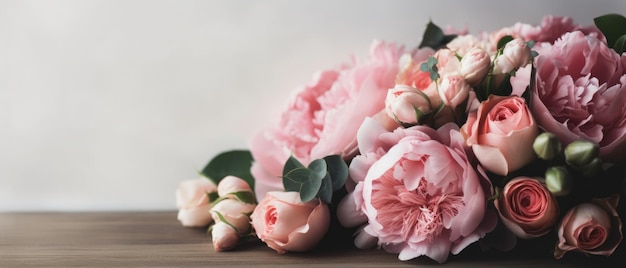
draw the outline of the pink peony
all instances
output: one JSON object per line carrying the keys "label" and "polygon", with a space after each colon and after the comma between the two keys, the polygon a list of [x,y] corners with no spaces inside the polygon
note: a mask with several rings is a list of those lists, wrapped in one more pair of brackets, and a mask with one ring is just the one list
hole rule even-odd
{"label": "pink peony", "polygon": [[576,140],[582,139],[598,143],[600,147],[600,155],[610,161],[624,160],[626,149],[626,77],[624,66],[626,62],[626,53],[621,56],[611,49],[601,40],[591,35],[585,35],[581,32],[571,32],[564,35],[552,45],[545,45],[538,48],[539,55],[536,59],[536,76],[535,85],[532,91],[532,110],[539,125],[546,130],[554,134],[566,145]]}
{"label": "pink peony", "polygon": [[251,215],[252,224],[258,237],[271,248],[282,254],[291,251],[301,252],[310,250],[318,244],[325,235],[329,227],[330,221],[330,213],[327,205],[318,199],[314,199],[305,203],[301,201],[298,192],[268,192],[263,200],[259,204]]}
{"label": "pink peony", "polygon": [[518,37],[522,38],[526,41],[530,41],[554,43],[557,39],[567,32],[580,31],[587,33],[599,33],[596,27],[582,27],[579,25],[574,24],[572,19],[568,17],[552,16],[545,16],[542,20],[540,25],[536,26],[518,22],[510,28]]}
{"label": "pink peony", "polygon": [[581,204],[571,209],[563,218],[558,230],[559,241],[554,252],[556,258],[560,260],[566,251],[577,251],[589,254],[598,255],[610,256],[620,244],[623,238],[622,227],[622,223],[620,218],[616,211],[619,199],[618,194],[611,197],[603,199],[595,199],[588,203]]}
{"label": "pink peony", "polygon": [[533,161],[536,156],[532,147],[535,138],[539,133],[537,126],[523,98],[512,96],[497,96],[493,95],[480,104],[477,110],[469,114],[466,124],[462,127],[462,131],[467,140],[467,144],[471,146],[478,159],[485,169],[499,175],[506,175]]}
{"label": "pink peony", "polygon": [[457,254],[468,245],[478,240],[495,227],[495,218],[486,217],[486,201],[491,195],[490,185],[486,177],[479,175],[470,163],[464,147],[463,138],[454,124],[447,124],[437,130],[417,125],[406,130],[412,134],[403,138],[370,167],[362,184],[363,211],[369,221],[364,231],[378,239],[378,244],[390,252],[399,253],[399,260],[408,260],[424,255],[441,263],[445,261],[450,253]]}
{"label": "pink peony", "polygon": [[255,160],[251,170],[255,180],[255,191],[259,200],[263,199],[268,190],[283,190],[281,175],[283,166],[290,154],[306,165],[312,160],[333,154],[349,156],[354,154],[356,147],[355,134],[364,118],[375,114],[383,110],[388,89],[393,87],[398,70],[398,60],[404,49],[395,45],[376,41],[371,47],[369,58],[363,62],[358,62],[333,70],[317,73],[312,83],[299,90],[283,113],[278,123],[255,134],[250,143],[251,152]]}

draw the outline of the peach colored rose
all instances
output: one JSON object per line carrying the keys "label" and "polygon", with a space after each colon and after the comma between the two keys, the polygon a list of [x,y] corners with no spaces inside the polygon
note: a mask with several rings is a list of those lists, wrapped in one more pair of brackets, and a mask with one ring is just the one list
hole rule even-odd
{"label": "peach colored rose", "polygon": [[365,117],[374,115],[384,109],[384,102],[388,89],[393,87],[398,70],[398,60],[404,49],[395,45],[377,41],[371,46],[369,58],[362,62],[356,61],[336,69],[319,72],[310,84],[300,89],[290,102],[277,123],[256,133],[251,139],[250,148],[255,161],[251,169],[255,182],[255,192],[258,199],[262,199],[267,191],[283,189],[281,176],[283,165],[291,154],[306,166],[312,160],[336,153],[346,157],[354,155],[356,148],[355,133]]}
{"label": "peach colored rose", "polygon": [[539,237],[548,233],[556,222],[559,215],[559,208],[556,200],[543,183],[537,179],[525,177],[517,177],[507,183],[501,193],[499,199],[494,201],[495,206],[499,213],[502,220],[506,227],[518,237],[526,239]]}
{"label": "peach colored rose", "polygon": [[466,123],[461,130],[466,138],[467,144],[471,146],[476,156],[484,168],[498,175],[506,175],[533,161],[536,156],[532,148],[532,144],[539,131],[533,117],[525,103],[524,98],[513,96],[497,96],[493,95],[480,104],[477,110],[469,114]]}
{"label": "peach colored rose", "polygon": [[179,210],[177,218],[183,226],[190,227],[208,226],[212,221],[211,215],[209,211],[211,208],[211,204],[209,203],[208,194],[217,191],[216,185],[210,180],[206,178],[199,178],[197,179],[181,181],[176,191],[176,205]]}
{"label": "peach colored rose", "polygon": [[258,237],[270,247],[275,250],[281,255],[289,251],[301,252],[310,250],[315,247],[321,240],[328,230],[330,222],[330,213],[327,205],[322,202],[317,198],[305,203],[302,202],[297,192],[276,192],[268,192],[264,198],[251,215],[252,224]]}
{"label": "peach colored rose", "polygon": [[622,222],[616,210],[619,198],[618,194],[611,197],[603,199],[594,199],[592,202],[579,205],[569,210],[562,220],[558,230],[559,241],[554,252],[556,258],[559,259],[568,251],[578,251],[588,254],[610,256],[620,244],[623,238],[622,227]]}
{"label": "peach colored rose", "polygon": [[559,137],[564,146],[576,140],[588,140],[600,145],[600,156],[607,161],[623,161],[626,157],[626,113],[624,107],[626,103],[626,54],[619,55],[607,46],[605,42],[592,35],[586,35],[577,31],[565,34],[552,45],[547,44],[536,48],[539,54],[535,62],[537,72],[532,93],[532,110],[536,117],[538,125]]}
{"label": "peach colored rose", "polygon": [[[495,227],[495,218],[486,217],[486,201],[491,195],[490,185],[485,176],[479,174],[470,163],[464,147],[463,139],[455,124],[447,124],[437,130],[422,126],[415,126],[405,130],[413,133],[404,137],[370,167],[362,184],[363,212],[367,217],[369,223],[363,230],[373,237],[378,237],[378,244],[390,252],[399,253],[399,260],[408,260],[424,255],[441,263],[445,261],[450,253],[457,254],[468,245],[476,241]],[[360,237],[365,241],[371,241],[371,237]],[[369,244],[359,240],[358,243]]]}

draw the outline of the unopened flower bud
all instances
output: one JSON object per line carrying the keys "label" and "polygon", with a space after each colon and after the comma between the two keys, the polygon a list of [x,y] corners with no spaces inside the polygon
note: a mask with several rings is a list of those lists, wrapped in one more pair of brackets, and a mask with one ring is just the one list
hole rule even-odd
{"label": "unopened flower bud", "polygon": [[456,72],[451,74],[445,75],[442,77],[442,81],[439,88],[439,95],[444,104],[455,108],[462,103],[467,100],[468,96],[469,96],[470,86],[465,80],[461,74]]}
{"label": "unopened flower bud", "polygon": [[212,228],[211,232],[212,240],[215,251],[225,251],[233,248],[237,246],[239,242],[240,237],[236,230],[226,223],[222,222],[217,222]]}
{"label": "unopened flower bud", "polygon": [[545,182],[548,189],[553,195],[558,196],[564,196],[570,193],[573,187],[572,177],[571,175],[565,166],[557,166],[548,168],[545,174]]}
{"label": "unopened flower bud", "polygon": [[580,140],[570,143],[565,149],[565,159],[567,163],[571,166],[576,168],[585,166],[590,163],[598,156],[599,152],[599,148],[598,144],[588,141]]}
{"label": "unopened flower bud", "polygon": [[489,72],[491,61],[489,54],[483,49],[478,47],[475,47],[466,54],[463,57],[460,63],[460,72],[465,79],[467,83],[473,86],[477,85],[487,74]]}
{"label": "unopened flower bud", "polygon": [[599,172],[602,166],[603,162],[600,158],[596,157],[591,162],[584,166],[578,168],[578,169],[582,174],[584,177],[591,178],[595,177]]}
{"label": "unopened flower bud", "polygon": [[401,124],[419,124],[421,121],[423,116],[431,112],[431,104],[427,95],[418,89],[408,86],[400,85],[396,85],[396,87],[389,90],[385,101],[386,111],[389,117],[393,118]]}
{"label": "unopened flower bud", "polygon": [[533,148],[538,157],[545,160],[551,160],[561,152],[562,146],[558,138],[553,134],[548,132],[544,132],[536,137],[533,144]]}
{"label": "unopened flower bud", "polygon": [[530,61],[531,57],[531,51],[529,46],[523,39],[518,38],[508,42],[503,49],[502,54],[497,57],[494,62],[494,74],[505,74],[524,66]]}

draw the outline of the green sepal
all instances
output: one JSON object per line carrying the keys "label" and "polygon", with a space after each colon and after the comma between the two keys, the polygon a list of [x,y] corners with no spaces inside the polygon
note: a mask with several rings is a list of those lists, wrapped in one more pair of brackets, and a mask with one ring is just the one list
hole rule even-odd
{"label": "green sepal", "polygon": [[250,172],[253,160],[251,153],[247,150],[234,150],[221,153],[213,158],[209,162],[200,173],[211,180],[216,184],[217,184],[225,177],[230,175],[238,177],[246,181],[253,190],[254,188],[254,179]]}
{"label": "green sepal", "polygon": [[[239,191],[237,192],[233,192],[229,193],[225,196],[222,196],[217,198],[210,202],[212,202],[217,203],[225,199],[229,199],[231,195],[232,196],[233,196],[238,200],[244,203],[251,204],[256,204],[254,194],[250,191]],[[215,193],[216,195],[217,197],[217,193]]]}
{"label": "green sepal", "polygon": [[497,44],[497,48],[498,50],[503,49],[506,44],[514,39],[512,36],[508,35],[506,35],[499,40]]}

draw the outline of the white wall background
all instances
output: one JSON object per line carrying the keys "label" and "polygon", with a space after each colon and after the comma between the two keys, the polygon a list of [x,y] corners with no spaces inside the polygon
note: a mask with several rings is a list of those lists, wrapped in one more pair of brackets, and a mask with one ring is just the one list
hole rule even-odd
{"label": "white wall background", "polygon": [[278,114],[292,90],[308,81],[315,70],[332,67],[347,60],[351,54],[364,56],[373,38],[393,40],[411,47],[417,45],[426,23],[431,18],[441,26],[470,27],[470,31],[493,30],[521,21],[536,24],[544,14],[569,15],[579,24],[592,24],[593,17],[610,12],[626,14],[626,1],[365,1],[361,0],[339,1],[249,1],[221,0],[217,1],[0,1],[0,211],[63,210],[149,210],[174,209],[174,190],[180,180],[193,178],[210,158],[223,150],[246,147],[249,134]]}

